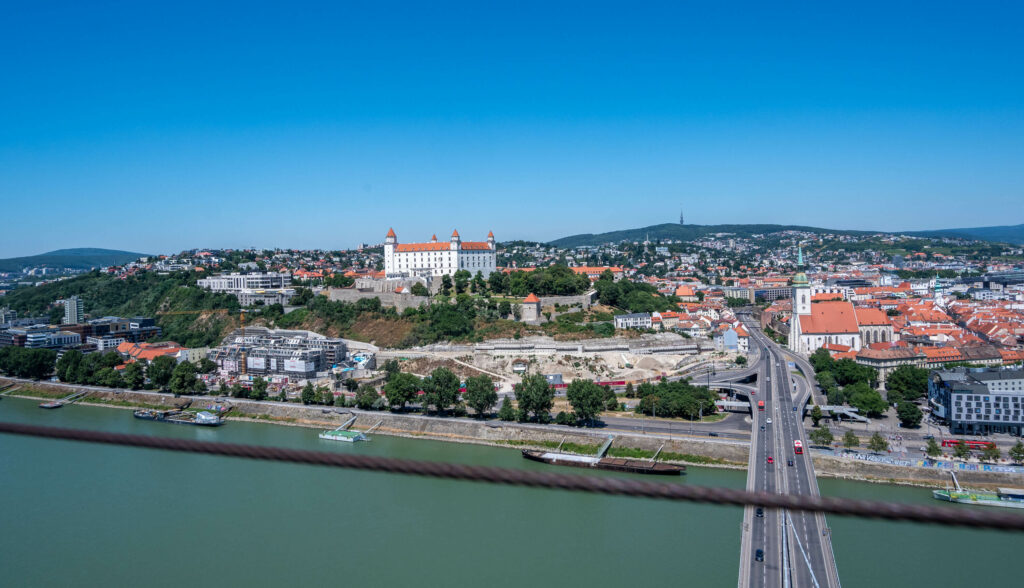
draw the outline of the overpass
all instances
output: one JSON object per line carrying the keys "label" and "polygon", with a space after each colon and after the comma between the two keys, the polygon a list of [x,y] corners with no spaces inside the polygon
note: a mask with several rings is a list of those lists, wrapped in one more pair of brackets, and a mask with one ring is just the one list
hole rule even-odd
{"label": "overpass", "polygon": [[[810,455],[794,453],[795,440],[807,446],[801,411],[815,389],[813,373],[809,365],[778,348],[749,319],[745,321],[751,334],[751,344],[763,351],[755,366],[758,381],[757,392],[765,402],[765,410],[755,412],[748,469],[747,490],[769,493],[819,495]],[[761,516],[757,515],[755,506],[744,509],[738,585],[743,587],[786,586],[840,586],[828,528],[823,515],[764,509]],[[794,378],[790,370],[790,361],[803,372],[804,378]],[[755,555],[758,549],[763,550],[763,561],[757,561]]]}

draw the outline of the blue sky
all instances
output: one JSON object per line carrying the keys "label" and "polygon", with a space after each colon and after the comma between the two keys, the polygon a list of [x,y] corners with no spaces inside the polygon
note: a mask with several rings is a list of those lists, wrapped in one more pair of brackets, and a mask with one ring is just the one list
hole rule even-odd
{"label": "blue sky", "polygon": [[459,230],[464,238],[547,239],[676,221],[681,205],[691,223],[767,222],[887,230],[1024,223],[1024,39],[1019,30],[1024,11],[1017,2],[840,3],[612,2],[323,3],[39,2],[6,7],[0,30],[0,193],[4,214],[0,258],[81,245],[163,253],[194,247],[348,247],[381,240],[390,225],[405,242]]}

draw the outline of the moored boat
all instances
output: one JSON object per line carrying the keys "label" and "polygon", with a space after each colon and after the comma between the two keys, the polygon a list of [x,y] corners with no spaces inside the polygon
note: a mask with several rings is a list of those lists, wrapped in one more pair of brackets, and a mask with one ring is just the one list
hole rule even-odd
{"label": "moored boat", "polygon": [[220,416],[206,411],[194,412],[179,410],[175,410],[161,411],[149,409],[141,409],[133,412],[134,418],[179,424],[185,424],[201,426],[219,426],[224,423],[224,419]]}
{"label": "moored boat", "polygon": [[989,492],[966,490],[960,486],[954,472],[951,472],[955,488],[933,491],[933,498],[940,500],[957,503],[1008,508],[1024,509],[1024,489],[1008,488],[998,488],[997,493]]}
{"label": "moored boat", "polygon": [[577,455],[535,450],[522,450],[522,456],[527,459],[553,465],[601,469],[631,473],[661,475],[679,475],[686,472],[685,466],[641,459],[623,458],[615,458]]}

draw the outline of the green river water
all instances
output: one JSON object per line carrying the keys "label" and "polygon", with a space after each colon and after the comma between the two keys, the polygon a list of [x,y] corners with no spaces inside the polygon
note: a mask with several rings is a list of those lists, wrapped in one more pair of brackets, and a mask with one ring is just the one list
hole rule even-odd
{"label": "green river water", "polygon": [[[656,585],[731,586],[737,578],[741,509],[437,480],[0,435],[0,585],[9,586],[652,586]],[[910,586],[1017,585],[1020,575],[1015,558],[1024,546],[1024,537],[1002,533],[829,517],[840,575],[845,586]],[[139,421],[127,411],[77,405],[44,412],[32,401],[10,398],[0,400],[0,420],[114,431],[532,469],[553,467],[522,460],[518,450],[374,436],[372,442],[354,444],[320,441],[314,429],[236,422],[212,429]],[[931,503],[929,490],[829,480],[820,481],[824,495]],[[743,488],[745,472],[692,467],[676,483]]]}

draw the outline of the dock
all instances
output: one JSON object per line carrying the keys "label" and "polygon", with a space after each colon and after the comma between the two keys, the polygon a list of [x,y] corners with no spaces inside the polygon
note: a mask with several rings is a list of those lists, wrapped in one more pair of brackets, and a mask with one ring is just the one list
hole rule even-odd
{"label": "dock", "polygon": [[87,390],[80,390],[65,397],[58,400],[42,403],[38,406],[41,408],[48,409],[56,409],[68,404],[71,404],[86,397],[91,392]]}

